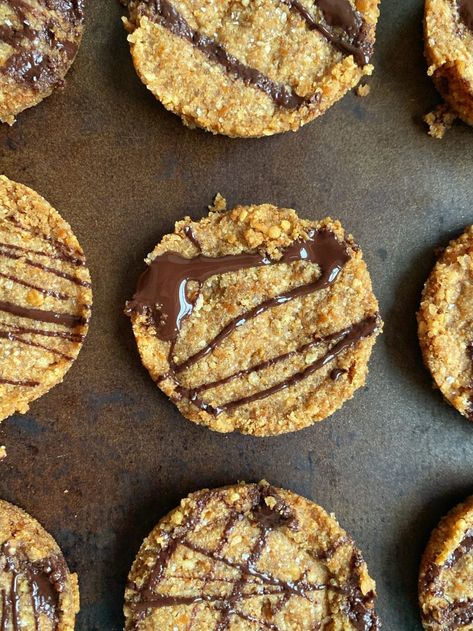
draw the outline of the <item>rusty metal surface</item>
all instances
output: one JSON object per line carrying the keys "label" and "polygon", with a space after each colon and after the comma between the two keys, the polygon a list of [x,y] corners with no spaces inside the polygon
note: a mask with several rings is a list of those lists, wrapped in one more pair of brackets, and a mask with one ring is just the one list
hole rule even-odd
{"label": "rusty metal surface", "polygon": [[[86,252],[94,283],[95,303],[90,334],[78,360],[62,384],[31,406],[30,414],[11,418],[0,427],[0,444],[7,444],[9,458],[0,465],[0,496],[25,508],[54,534],[80,578],[82,602],[77,631],[119,631],[122,627],[122,595],[127,572],[141,541],[158,519],[190,491],[237,481],[265,478],[313,499],[335,514],[360,545],[379,587],[379,611],[387,631],[420,630],[416,599],[417,567],[430,530],[446,510],[473,491],[473,426],[441,401],[423,367],[416,338],[414,317],[422,285],[433,262],[433,249],[461,231],[473,218],[471,204],[472,130],[458,124],[440,143],[428,137],[418,118],[439,100],[425,72],[421,36],[421,0],[383,0],[371,96],[363,100],[350,94],[323,117],[296,133],[262,140],[233,140],[187,129],[150,96],[134,74],[120,20],[120,7],[114,1],[89,0],[87,35],[65,90],[23,115],[12,129],[0,128],[0,171],[39,190],[70,221]],[[363,247],[386,324],[373,356],[368,386],[329,420],[304,431],[282,437],[263,439],[213,433],[185,421],[154,385],[140,363],[128,321],[122,314],[123,301],[130,297],[146,254],[182,215],[202,216],[217,190],[227,197],[230,204],[268,201],[298,209],[302,215],[317,218],[329,213],[343,221]]]}

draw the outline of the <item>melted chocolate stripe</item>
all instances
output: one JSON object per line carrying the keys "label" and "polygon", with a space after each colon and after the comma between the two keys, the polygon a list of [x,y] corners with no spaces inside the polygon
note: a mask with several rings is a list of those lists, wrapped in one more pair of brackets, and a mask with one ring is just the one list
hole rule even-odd
{"label": "melted chocolate stripe", "polygon": [[39,343],[26,340],[21,337],[21,336],[13,334],[11,331],[2,331],[0,328],[0,339],[5,339],[14,342],[35,348],[38,348],[59,356],[69,361],[73,361],[74,358],[66,354],[61,351],[47,346]]}
{"label": "melted chocolate stripe", "polygon": [[40,382],[32,381],[16,380],[12,380],[0,377],[0,384],[10,385],[14,386],[35,387],[41,384],[38,383]]}
{"label": "melted chocolate stripe", "polygon": [[80,343],[84,341],[85,336],[77,333],[72,333],[60,331],[49,331],[42,329],[29,328],[11,324],[1,321],[0,322],[0,326],[6,327],[14,333],[18,335],[33,335],[49,337],[55,337],[65,339],[72,342]]}
{"label": "melted chocolate stripe", "polygon": [[211,342],[180,364],[176,365],[172,364],[172,368],[175,374],[182,372],[189,368],[211,352],[227,338],[231,334],[250,320],[255,318],[272,308],[285,304],[297,298],[306,296],[328,286],[327,280],[322,277],[313,283],[312,283],[295,288],[274,298],[268,299],[259,305],[230,321],[214,338]]}
{"label": "melted chocolate stripe", "polygon": [[0,277],[4,278],[12,282],[35,290],[44,295],[50,296],[58,299],[59,300],[66,300],[69,298],[68,294],[63,293],[52,290],[45,289],[37,285],[30,283],[19,278],[14,275],[9,274],[5,274],[0,271]]}
{"label": "melted chocolate stripe", "polygon": [[[162,549],[145,585],[140,591],[139,599],[133,604],[138,620],[133,627],[137,630],[148,609],[205,603],[213,604],[220,616],[213,631],[223,631],[228,628],[232,615],[273,631],[278,631],[278,627],[268,620],[261,620],[239,610],[238,603],[245,599],[264,595],[285,597],[282,606],[293,596],[307,598],[310,590],[330,589],[336,591],[347,600],[342,603],[345,612],[355,627],[361,631],[374,631],[379,628],[376,615],[372,609],[374,594],[362,595],[359,583],[359,568],[363,562],[360,555],[353,554],[349,577],[346,584],[341,588],[331,579],[327,585],[314,585],[306,582],[306,578],[290,583],[258,570],[257,565],[266,547],[270,533],[280,527],[298,529],[298,522],[292,510],[272,487],[256,487],[251,490],[249,498],[251,502],[250,517],[257,529],[257,535],[247,559],[240,563],[231,560],[222,555],[223,548],[237,518],[231,513],[224,527],[214,550],[209,550],[187,540],[189,535],[199,524],[203,510],[210,500],[216,496],[216,491],[208,491],[199,500],[194,514],[190,516],[184,526],[177,528],[174,534],[170,535],[167,546]],[[230,594],[219,597],[202,593],[196,596],[159,594],[153,591],[162,579],[173,554],[180,544],[216,562],[221,562],[238,571],[240,575],[233,581],[233,588]],[[276,504],[271,508],[265,503],[265,499],[269,494],[276,499]],[[213,577],[215,570],[211,569],[207,575],[203,577],[204,585]],[[257,590],[254,594],[245,592],[244,587],[254,584]],[[132,589],[137,589],[136,585],[132,585]]]}
{"label": "melted chocolate stripe", "polygon": [[[189,259],[172,251],[156,256],[139,280],[137,289],[132,300],[127,304],[126,313],[147,314],[156,330],[157,336],[164,341],[175,342],[178,336],[183,322],[192,312],[194,304],[187,299],[187,285],[189,281],[195,281],[200,285],[211,277],[241,270],[279,264],[288,264],[299,261],[314,263],[322,269],[319,279],[313,283],[291,290],[303,294],[327,287],[334,283],[342,269],[350,258],[345,243],[341,243],[330,230],[312,230],[305,241],[297,241],[282,251],[280,259],[275,260],[255,252],[217,257],[210,257],[202,255]],[[264,302],[249,313],[240,315],[227,326],[236,328],[242,324],[241,320],[257,309],[265,310],[288,301],[285,294]],[[190,358],[176,368],[181,370],[194,358]]]}
{"label": "melted chocolate stripe", "polygon": [[311,30],[316,30],[326,38],[333,46],[346,55],[352,55],[359,66],[363,66],[369,63],[373,51],[371,43],[364,38],[365,23],[360,13],[354,9],[347,0],[315,0],[315,4],[319,7],[328,26],[341,28],[346,35],[346,39],[337,37],[330,29],[318,22],[299,0],[280,0],[293,11],[299,14]]}
{"label": "melted chocolate stripe", "polygon": [[0,547],[0,560],[3,559],[6,571],[11,574],[11,578],[9,594],[2,592],[2,624],[0,631],[6,631],[9,618],[15,631],[20,631],[24,626],[20,609],[21,596],[24,592],[20,584],[20,579],[26,582],[30,591],[31,599],[31,605],[36,629],[40,629],[40,614],[46,615],[53,623],[53,628],[58,629],[58,614],[60,594],[65,590],[66,568],[64,561],[58,557],[52,557],[36,562],[31,561],[18,550],[12,553],[7,543]]}
{"label": "melted chocolate stripe", "polygon": [[81,316],[44,310],[27,308],[8,302],[0,300],[0,311],[2,311],[20,317],[48,323],[53,323],[73,328],[77,326],[86,324],[86,320]]}
{"label": "melted chocolate stripe", "polygon": [[6,591],[2,589],[1,592],[2,611],[2,615],[0,631],[7,631],[8,617],[8,604]]}
{"label": "melted chocolate stripe", "polygon": [[[421,577],[419,583],[420,590],[433,593],[438,597],[443,598],[445,594],[443,583],[440,577],[443,570],[452,568],[456,564],[466,555],[472,552],[473,548],[473,532],[470,528],[466,533],[456,548],[447,559],[442,566],[432,562]],[[441,610],[442,622],[446,624],[451,624],[453,619],[461,614],[472,618],[464,621],[463,624],[473,622],[473,601],[455,601]],[[437,622],[436,614],[432,611],[423,611],[422,616],[426,622]],[[449,631],[450,627],[446,626],[446,631]],[[466,608],[465,603],[470,603]]]}
{"label": "melted chocolate stripe", "polygon": [[[288,581],[282,581],[263,572],[259,572],[253,565],[249,571],[250,576],[259,580],[265,585],[268,585],[278,589],[272,593],[278,594],[283,591],[293,595],[305,598],[310,591],[322,591],[334,587],[329,584],[322,584],[308,583],[304,580]],[[248,570],[247,565],[237,563],[228,559],[215,551],[210,551],[202,547],[187,541],[181,541],[181,545],[193,551],[241,572]],[[334,588],[337,592],[339,588]]]}
{"label": "melted chocolate stripe", "polygon": [[[33,29],[30,25],[28,16],[30,12],[34,12],[31,6],[21,0],[9,0],[9,8],[13,9],[20,23],[20,28],[12,25],[1,25],[0,30],[0,41],[4,42],[13,48],[15,52],[10,56],[0,69],[0,73],[11,76],[16,82],[26,82],[36,89],[60,83],[61,52],[69,59],[73,58],[77,51],[77,43],[66,40],[57,39],[55,28],[58,24],[54,18],[47,21],[43,15],[39,16],[42,22],[41,30]],[[40,53],[38,45],[40,41],[58,52],[58,59],[54,60],[50,55]],[[64,9],[65,5],[63,3],[61,13],[72,23],[78,22],[79,16]]]}
{"label": "melted chocolate stripe", "polygon": [[461,19],[465,25],[469,30],[473,31],[473,0],[457,0],[459,14]]}
{"label": "melted chocolate stripe", "polygon": [[[51,244],[56,251],[56,257],[53,255],[46,255],[48,256],[59,259],[77,266],[86,266],[85,258],[77,255],[67,247],[67,245],[57,240],[52,237],[46,236],[33,226],[26,226],[19,221],[14,217],[9,216],[4,218],[14,225],[20,230],[36,237],[47,243]],[[34,250],[34,253],[39,255],[41,253]],[[26,216],[25,212],[20,214],[22,214]]]}
{"label": "melted chocolate stripe", "polygon": [[[331,341],[344,334],[348,333],[349,329],[322,337],[315,338],[310,342],[294,350],[278,356],[269,359],[249,368],[243,369],[224,378],[211,382],[206,383],[190,388],[187,397],[191,399],[196,395],[204,391],[215,388],[252,373],[261,371],[307,351],[308,350],[323,343]],[[166,379],[165,374],[160,381]]]}
{"label": "melted chocolate stripe", "polygon": [[193,29],[190,25],[169,0],[153,0],[152,4],[155,21],[175,35],[189,42],[200,51],[211,61],[220,65],[232,76],[243,81],[245,85],[253,86],[263,92],[273,100],[278,106],[289,109],[297,109],[303,105],[314,104],[320,99],[319,93],[308,98],[301,97],[288,86],[274,81],[258,70],[248,66],[226,51],[225,48],[209,37]]}
{"label": "melted chocolate stripe", "polygon": [[46,272],[65,279],[76,285],[90,288],[91,284],[90,282],[80,279],[70,274],[42,264],[21,256],[21,255],[12,253],[11,251],[2,249],[0,245],[0,256],[16,260],[23,260],[28,265],[42,270]]}
{"label": "melted chocolate stripe", "polygon": [[[182,605],[192,605],[206,602],[212,604],[223,605],[227,597],[223,595],[202,594],[196,595],[171,595],[156,593],[152,600],[136,604],[134,610],[139,612],[144,609],[153,608],[157,609]],[[252,593],[245,593],[241,595],[240,600],[246,600],[266,596],[277,596],[282,593],[282,589],[266,590],[261,588],[260,583],[254,583],[259,589]],[[230,580],[224,581],[230,584],[234,585],[239,579]],[[172,578],[177,578],[174,574]],[[186,581],[190,577],[185,577]],[[248,585],[248,581],[244,584]]]}
{"label": "melted chocolate stripe", "polygon": [[178,385],[175,391],[182,397],[188,398],[190,402],[204,411],[215,416],[247,404],[253,403],[273,395],[289,387],[296,385],[319,370],[332,361],[339,355],[362,339],[374,334],[379,326],[378,321],[378,317],[375,315],[367,318],[361,322],[351,326],[339,341],[320,358],[303,370],[280,382],[266,389],[257,392],[251,395],[222,404],[214,407],[203,401],[191,390]]}
{"label": "melted chocolate stripe", "polygon": [[202,251],[201,245],[194,233],[191,227],[192,226],[186,226],[184,229],[184,233],[186,236],[196,248],[200,254]]}
{"label": "melted chocolate stripe", "polygon": [[0,247],[3,249],[8,249],[16,251],[19,251],[50,259],[59,260],[70,263],[76,266],[84,266],[84,261],[75,257],[68,255],[64,253],[59,253],[53,254],[42,251],[2,242],[0,242]]}

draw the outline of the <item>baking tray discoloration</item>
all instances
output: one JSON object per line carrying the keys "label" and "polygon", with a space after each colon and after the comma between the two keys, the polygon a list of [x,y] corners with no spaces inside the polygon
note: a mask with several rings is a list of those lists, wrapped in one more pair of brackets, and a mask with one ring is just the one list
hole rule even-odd
{"label": "baking tray discoloration", "polygon": [[[296,133],[260,140],[232,140],[184,128],[178,118],[166,112],[143,87],[133,71],[117,3],[90,0],[85,41],[63,91],[20,117],[14,128],[0,127],[0,171],[42,193],[70,222],[86,253],[94,284],[95,300],[91,330],[82,353],[62,384],[32,405],[29,415],[13,417],[0,427],[0,444],[8,444],[8,458],[0,464],[0,496],[25,508],[56,537],[81,582],[82,604],[77,631],[119,631],[122,627],[122,598],[126,575],[141,542],[154,524],[188,492],[204,487],[263,478],[311,498],[335,514],[358,543],[378,584],[380,617],[389,631],[419,630],[416,589],[418,563],[432,527],[448,509],[473,491],[473,426],[442,401],[423,366],[416,337],[415,313],[423,284],[432,265],[434,248],[447,242],[473,220],[470,198],[473,130],[456,125],[441,142],[432,140],[418,121],[438,101],[422,56],[422,2],[383,3],[371,95],[363,100],[350,94],[320,119]],[[218,435],[187,422],[156,388],[140,363],[128,319],[121,314],[125,300],[131,296],[146,254],[183,214],[201,217],[217,190],[228,198],[229,204],[270,202],[296,208],[302,216],[317,218],[329,213],[342,221],[362,245],[385,320],[385,332],[376,345],[367,386],[330,419],[301,432],[276,438],[258,439],[236,435]]]}

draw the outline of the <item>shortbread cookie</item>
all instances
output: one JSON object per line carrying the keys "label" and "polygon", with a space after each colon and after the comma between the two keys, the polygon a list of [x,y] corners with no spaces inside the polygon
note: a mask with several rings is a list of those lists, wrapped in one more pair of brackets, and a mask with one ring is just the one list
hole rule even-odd
{"label": "shortbread cookie", "polygon": [[418,313],[418,330],[425,363],[431,372],[435,383],[449,402],[466,417],[473,421],[473,226],[470,226],[462,236],[449,244],[435,266],[424,288],[420,309]]}
{"label": "shortbread cookie", "polygon": [[27,187],[0,176],[0,420],[16,412],[26,412],[30,403],[61,381],[80,351],[87,330],[92,298],[90,278],[82,250],[70,227],[42,197]]}
{"label": "shortbread cookie", "polygon": [[228,212],[211,212],[209,216],[195,223],[188,217],[177,223],[174,234],[166,235],[147,258],[148,268],[139,281],[137,291],[127,307],[143,363],[161,389],[172,399],[186,418],[221,432],[236,430],[255,435],[278,434],[300,429],[326,417],[342,405],[365,381],[369,356],[381,323],[368,272],[359,248],[338,222],[327,219],[318,222],[299,219],[294,210],[265,205],[238,207]]}
{"label": "shortbread cookie", "polygon": [[419,597],[423,624],[425,631],[454,631],[458,629],[467,630],[473,629],[473,497],[470,497],[442,519],[438,527],[434,530],[422,559],[419,582]]}
{"label": "shortbread cookie", "polygon": [[125,595],[126,631],[211,631],[265,629],[276,631],[312,631],[323,628],[344,631],[374,631],[380,628],[375,609],[375,583],[370,577],[361,553],[335,519],[314,503],[283,489],[277,489],[264,482],[258,484],[244,484],[194,493],[181,502],[180,507],[161,520],[144,542],[132,567]]}
{"label": "shortbread cookie", "polygon": [[79,609],[79,593],[76,575],[70,573],[59,547],[52,537],[43,529],[39,523],[22,510],[6,502],[0,500],[0,630],[5,631],[73,631],[74,627],[75,617]]}
{"label": "shortbread cookie", "polygon": [[0,121],[12,124],[16,115],[25,109],[34,106],[52,93],[55,88],[62,85],[64,78],[76,55],[81,39],[83,27],[83,8],[84,0],[0,0]]}
{"label": "shortbread cookie", "polygon": [[473,0],[425,0],[425,50],[429,68],[428,73],[432,76],[437,88],[445,100],[461,119],[473,126]]}
{"label": "shortbread cookie", "polygon": [[298,128],[323,113],[374,68],[369,63],[373,51],[379,0],[265,0],[245,2],[241,0],[124,0],[128,4],[130,17],[125,21],[135,68],[142,81],[166,108],[179,115],[188,126],[199,126],[212,132],[232,136],[249,137],[269,135]]}

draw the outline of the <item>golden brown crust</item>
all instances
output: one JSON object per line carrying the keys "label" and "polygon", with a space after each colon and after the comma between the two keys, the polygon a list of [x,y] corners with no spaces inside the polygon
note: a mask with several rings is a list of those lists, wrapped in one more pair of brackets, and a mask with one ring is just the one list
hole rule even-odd
{"label": "golden brown crust", "polygon": [[[0,356],[0,420],[16,412],[27,412],[29,404],[61,381],[80,351],[88,326],[92,296],[89,273],[85,263],[83,251],[68,225],[45,199],[27,187],[0,176]],[[52,313],[58,314],[57,319],[48,316]]]}
{"label": "golden brown crust", "polygon": [[473,35],[459,18],[457,3],[450,0],[426,0],[424,25],[425,37],[425,52],[429,67],[428,73],[433,79],[437,88],[445,100],[457,114],[461,118],[468,124],[473,125]]}
{"label": "golden brown crust", "polygon": [[[164,27],[149,19],[148,3],[138,0],[131,2],[131,19],[125,21],[135,69],[143,82],[165,107],[180,116],[185,124],[191,127],[199,126],[212,132],[235,137],[259,137],[296,129],[322,114],[349,90],[357,85],[362,76],[372,74],[372,65],[358,66],[352,55],[345,56],[316,31],[308,29],[303,19],[278,0],[262,0],[255,9],[253,3],[230,0],[223,2],[187,0],[172,0],[173,4],[195,30],[216,38],[236,58],[282,84],[292,86],[296,93],[308,99],[317,93],[321,97],[315,102],[305,104],[295,109],[286,109],[275,104],[269,96],[257,88],[232,77],[218,64],[212,62],[189,42],[173,34]],[[360,0],[355,4],[365,20],[367,40],[374,44],[376,23],[378,18],[378,0]]]}
{"label": "golden brown crust", "polygon": [[417,315],[419,338],[425,363],[431,372],[435,383],[447,400],[468,419],[472,417],[473,358],[471,345],[473,341],[473,320],[471,316],[473,301],[473,226],[469,226],[459,238],[451,242],[436,264],[424,287],[420,308]]}
{"label": "golden brown crust", "polygon": [[419,579],[419,597],[424,629],[428,631],[454,631],[458,629],[468,630],[473,628],[473,609],[468,604],[473,595],[473,563],[472,552],[473,540],[469,540],[473,532],[473,496],[457,506],[442,519],[432,534],[422,558]]}
{"label": "golden brown crust", "polygon": [[[376,631],[379,622],[374,610],[375,584],[358,549],[336,520],[317,505],[291,492],[270,486],[264,481],[258,484],[239,484],[212,490],[205,489],[192,494],[182,501],[180,506],[160,521],[143,543],[131,570],[125,596],[126,631],[152,631],[185,630],[191,619],[194,631],[209,631],[225,619],[231,623],[231,628],[246,628],[249,620],[263,620],[264,628],[287,630],[311,631],[322,621],[329,620],[334,629],[342,631]],[[184,594],[188,597],[186,602],[165,599],[168,594],[178,598]]]}
{"label": "golden brown crust", "polygon": [[[176,404],[186,418],[220,432],[238,431],[255,435],[273,435],[301,429],[332,414],[364,384],[371,350],[381,327],[380,321],[374,335],[367,336],[302,381],[259,400],[238,406],[215,415],[179,395],[179,387],[193,388],[199,385],[213,383],[245,369],[249,372],[229,382],[206,390],[201,397],[214,407],[267,389],[302,371],[323,356],[332,346],[332,340],[321,343],[262,370],[251,370],[256,366],[302,347],[313,340],[335,334],[378,313],[378,304],[372,291],[371,282],[361,251],[339,222],[328,219],[316,222],[299,219],[295,211],[265,204],[258,206],[237,207],[229,212],[211,212],[209,216],[195,223],[188,218],[176,223],[174,234],[166,235],[147,258],[148,265],[158,255],[171,251],[191,259],[199,253],[186,235],[186,228],[192,230],[206,256],[214,257],[259,251],[277,260],[288,246],[305,238],[312,229],[331,231],[346,248],[350,258],[332,286],[269,309],[236,329],[207,355],[179,374],[179,380],[169,376],[170,364],[169,359],[170,343],[159,338],[145,313],[132,313],[133,328],[143,363],[159,386]],[[206,345],[232,320],[265,301],[299,286],[309,284],[320,276],[320,267],[313,263],[297,262],[258,267],[213,276],[203,284],[192,314],[184,323],[173,352],[172,363],[181,363]],[[329,377],[334,369],[342,371],[337,380]]]}
{"label": "golden brown crust", "polygon": [[[0,596],[4,596],[5,608],[0,608],[0,627],[6,631],[13,629],[11,606],[10,602],[13,579],[17,571],[16,588],[21,594],[17,608],[17,628],[32,630],[36,628],[34,611],[31,605],[32,601],[31,585],[27,581],[28,570],[32,568],[54,567],[59,576],[53,577],[49,570],[44,575],[44,580],[51,580],[56,590],[57,605],[56,614],[58,619],[56,624],[52,616],[47,615],[45,610],[37,613],[37,619],[42,631],[74,631],[75,617],[79,610],[79,593],[77,575],[71,574],[56,542],[42,527],[39,523],[24,511],[0,499]],[[11,564],[15,567],[15,572],[12,572]],[[47,589],[44,593],[49,595]],[[42,581],[37,584],[42,586]],[[52,599],[49,604],[54,604]],[[6,619],[2,618],[6,613]]]}

